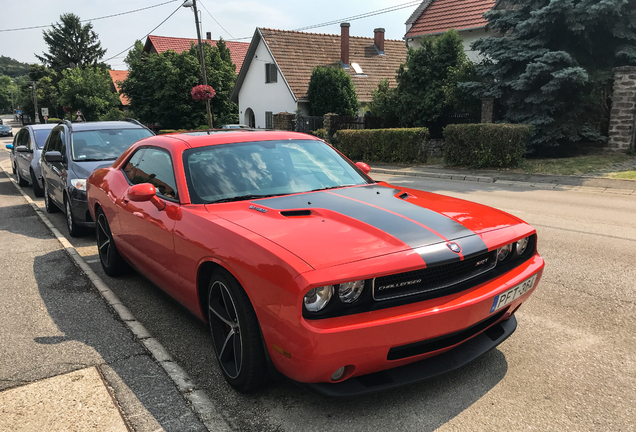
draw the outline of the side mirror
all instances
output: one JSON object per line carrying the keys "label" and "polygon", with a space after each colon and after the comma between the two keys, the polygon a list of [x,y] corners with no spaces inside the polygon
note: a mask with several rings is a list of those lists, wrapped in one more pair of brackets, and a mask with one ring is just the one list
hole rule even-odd
{"label": "side mirror", "polygon": [[47,162],[52,163],[60,163],[63,161],[63,157],[61,153],[57,151],[50,151],[44,154],[44,158]]}
{"label": "side mirror", "polygon": [[15,148],[15,151],[22,153],[28,153],[29,151],[27,147],[23,145],[20,145]]}
{"label": "side mirror", "polygon": [[13,144],[7,144],[6,146],[5,144],[6,149],[11,150],[15,149],[14,148]]}
{"label": "side mirror", "polygon": [[127,196],[130,201],[137,202],[144,202],[151,201],[154,206],[159,210],[163,210],[166,206],[164,202],[159,199],[156,195],[156,191],[155,186],[149,183],[142,183],[131,186],[128,190]]}
{"label": "side mirror", "polygon": [[371,172],[371,167],[367,164],[363,162],[357,162],[355,165],[365,174],[369,174],[370,170]]}

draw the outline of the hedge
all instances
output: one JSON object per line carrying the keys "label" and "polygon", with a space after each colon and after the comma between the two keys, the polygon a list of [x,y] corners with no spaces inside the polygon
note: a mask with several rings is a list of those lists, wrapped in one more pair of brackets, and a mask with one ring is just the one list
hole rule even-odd
{"label": "hedge", "polygon": [[476,168],[495,167],[514,167],[519,165],[523,159],[532,134],[532,126],[526,125],[500,124],[458,124],[448,125],[443,132],[445,141],[444,148],[444,163],[451,166],[463,166]]}
{"label": "hedge", "polygon": [[181,132],[185,132],[189,130],[187,129],[177,129],[179,130],[171,129],[161,129],[163,130],[159,130],[157,134],[159,135],[163,134],[167,134]]}
{"label": "hedge", "polygon": [[424,128],[406,128],[402,129],[377,129],[355,130],[341,130],[337,132],[337,149],[354,161],[377,162],[396,162],[403,163],[426,162],[427,157],[428,129]]}

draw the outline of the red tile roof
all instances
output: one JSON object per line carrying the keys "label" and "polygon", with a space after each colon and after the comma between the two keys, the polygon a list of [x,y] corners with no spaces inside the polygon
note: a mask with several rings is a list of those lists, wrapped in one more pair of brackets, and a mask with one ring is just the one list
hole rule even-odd
{"label": "red tile roof", "polygon": [[128,71],[110,70],[109,69],[109,73],[111,77],[114,87],[116,91],[119,95],[121,103],[125,106],[130,104],[128,97],[120,93],[120,89],[119,82],[125,80],[128,74]]}
{"label": "red tile roof", "polygon": [[483,18],[483,14],[493,8],[496,2],[495,0],[424,0],[425,3],[430,3],[422,11],[404,37],[409,38],[430,34],[433,34],[445,32],[450,29],[460,30],[480,28],[487,26],[487,21]]}
{"label": "red tile roof", "polygon": [[[261,28],[259,29],[283,75],[287,81],[297,99],[302,100],[307,99],[308,84],[313,70],[316,66],[334,66],[339,65],[341,54],[340,35],[308,33]],[[374,45],[374,37],[349,37],[349,62],[358,64],[361,68],[364,75],[357,75],[352,67],[346,70],[352,79],[359,101],[364,102],[371,101],[371,92],[375,90],[382,79],[388,78],[392,88],[398,85],[395,81],[396,72],[400,65],[405,62],[407,49],[403,40],[385,40],[384,47],[385,55],[379,55]]]}
{"label": "red tile roof", "polygon": [[[190,49],[192,43],[197,44],[197,39],[180,38],[149,35],[144,46],[144,51],[161,53],[170,50],[180,53]],[[233,63],[236,65],[236,73],[239,73],[244,59],[250,44],[246,42],[242,42],[224,41],[230,52]],[[205,39],[201,41],[215,47],[218,41],[214,40]]]}

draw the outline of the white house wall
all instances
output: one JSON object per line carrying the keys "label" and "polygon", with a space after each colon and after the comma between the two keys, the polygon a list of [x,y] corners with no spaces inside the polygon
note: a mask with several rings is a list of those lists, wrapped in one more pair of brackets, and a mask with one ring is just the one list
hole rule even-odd
{"label": "white house wall", "polygon": [[[478,52],[471,49],[471,44],[479,38],[492,35],[492,33],[487,33],[485,29],[482,28],[480,29],[459,31],[458,34],[462,37],[464,50],[468,58],[472,61],[476,63],[480,62],[483,58]],[[421,38],[417,38],[413,39],[408,39],[408,46],[417,49],[421,47],[419,40]]]}
{"label": "white house wall", "polygon": [[257,48],[240,90],[238,97],[240,123],[248,124],[244,114],[249,107],[254,112],[256,128],[266,128],[265,112],[269,111],[275,114],[283,112],[294,113],[297,107],[293,97],[279,70],[277,74],[277,82],[273,83],[265,83],[265,64],[274,62],[271,55],[264,42],[261,40]]}

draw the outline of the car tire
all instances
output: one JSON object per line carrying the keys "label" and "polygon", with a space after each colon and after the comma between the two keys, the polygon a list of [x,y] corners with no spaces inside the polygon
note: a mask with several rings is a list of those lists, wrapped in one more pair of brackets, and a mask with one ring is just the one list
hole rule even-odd
{"label": "car tire", "polygon": [[227,382],[239,392],[249,392],[257,390],[263,386],[267,379],[265,355],[259,323],[252,305],[247,295],[238,282],[228,273],[224,271],[214,273],[211,278],[208,290],[208,318],[213,341],[214,350],[221,370]]}
{"label": "car tire", "polygon": [[42,188],[40,187],[39,182],[38,182],[33,170],[30,170],[31,181],[33,186],[33,190],[35,197],[42,197],[44,196],[44,192]]}
{"label": "car tire", "polygon": [[48,214],[49,213],[55,213],[59,211],[59,209],[53,202],[48,191],[48,187],[45,179],[44,182],[44,198],[45,208]]}
{"label": "car tire", "polygon": [[20,174],[19,170],[16,169],[16,173],[18,185],[22,187],[28,186],[29,182],[26,179],[22,178],[21,174]]}
{"label": "car tire", "polygon": [[96,212],[96,237],[100,262],[105,273],[110,276],[118,276],[129,272],[130,268],[121,256],[118,251],[113,238],[108,221],[104,212],[100,207]]}
{"label": "car tire", "polygon": [[64,202],[65,211],[67,227],[71,237],[77,237],[81,236],[84,232],[83,228],[77,225],[77,223],[73,214],[69,198],[65,197]]}

